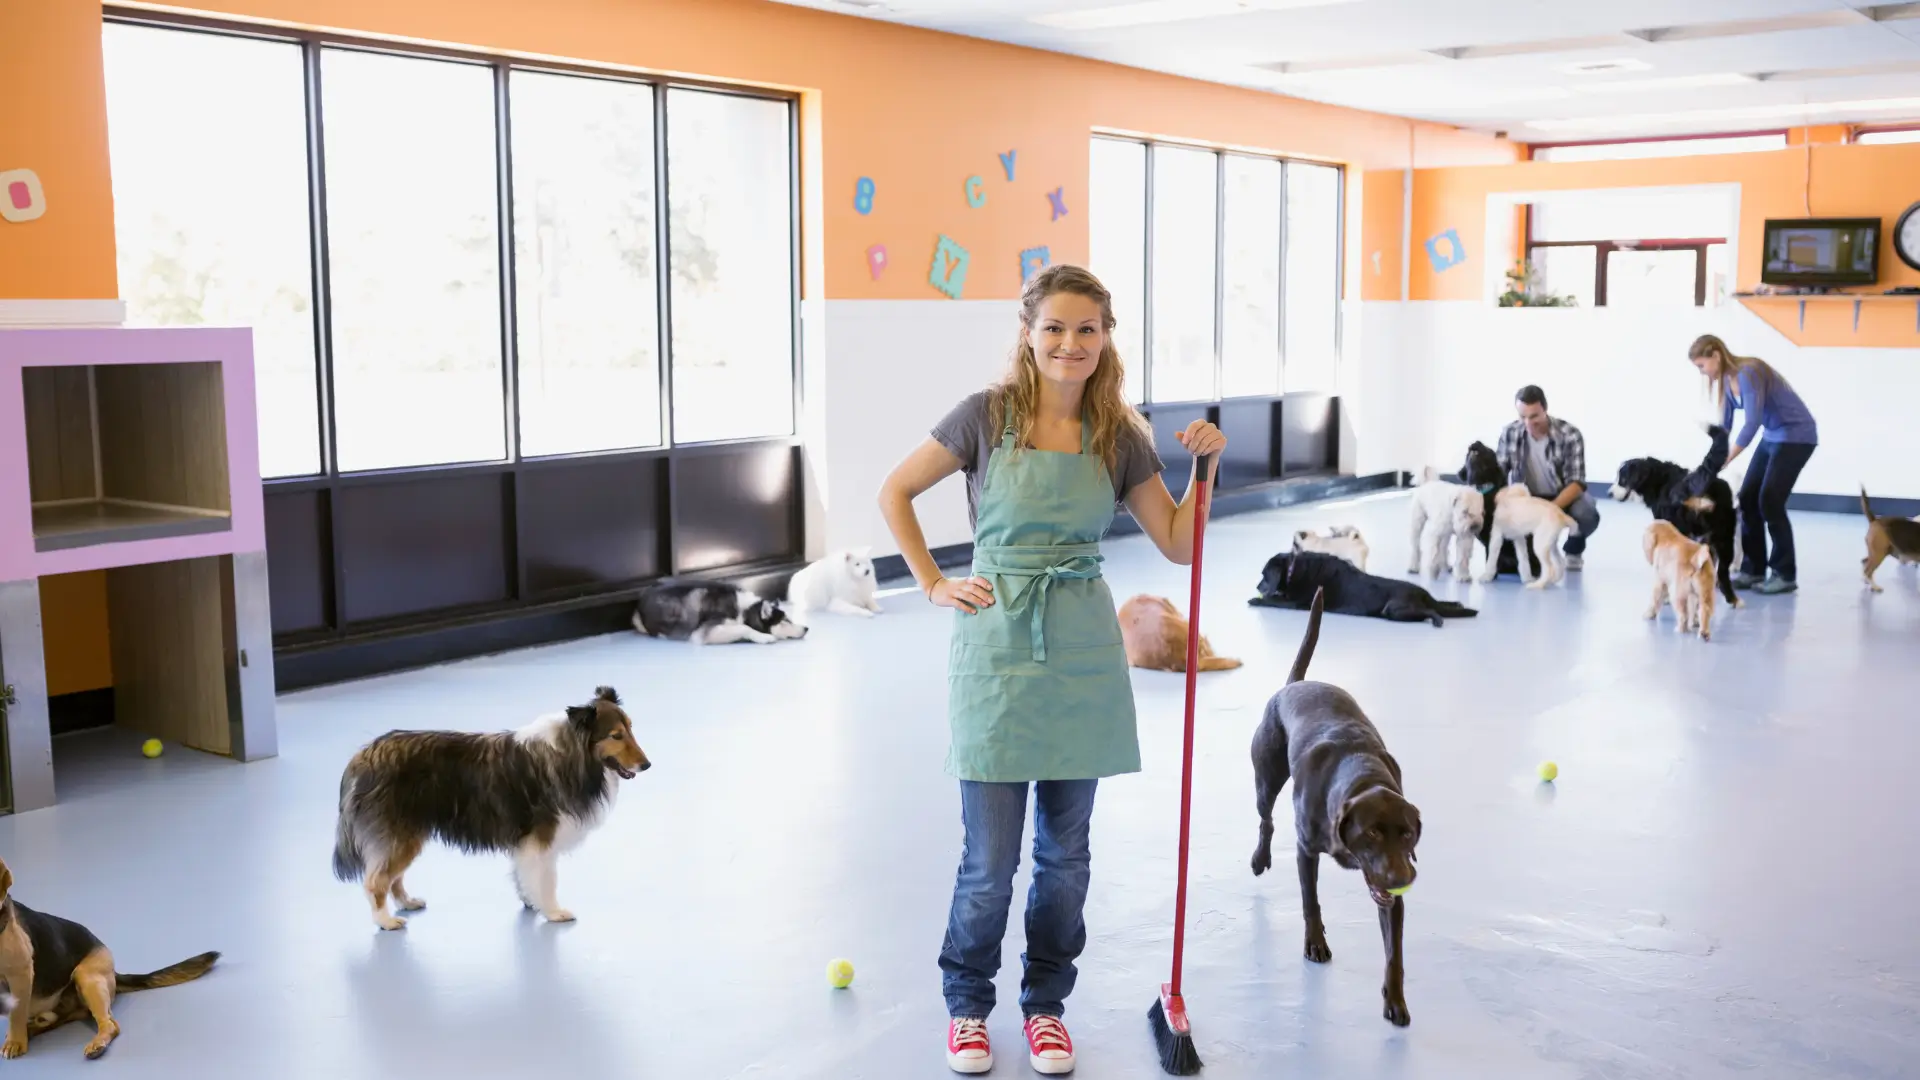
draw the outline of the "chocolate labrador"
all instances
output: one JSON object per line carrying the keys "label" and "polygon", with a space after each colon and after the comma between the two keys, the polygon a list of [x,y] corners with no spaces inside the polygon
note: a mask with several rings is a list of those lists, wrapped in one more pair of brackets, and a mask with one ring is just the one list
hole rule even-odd
{"label": "chocolate labrador", "polygon": [[1420,813],[1401,793],[1401,769],[1353,696],[1327,683],[1302,681],[1318,638],[1323,604],[1321,592],[1315,591],[1307,630],[1286,685],[1271,698],[1251,742],[1260,835],[1250,866],[1256,876],[1271,867],[1272,811],[1281,789],[1292,777],[1297,865],[1305,924],[1305,956],[1318,964],[1331,960],[1317,893],[1318,857],[1326,852],[1343,868],[1360,870],[1378,910],[1385,951],[1384,1016],[1398,1027],[1411,1023],[1403,988],[1403,892],[1415,881],[1415,849],[1421,834]]}

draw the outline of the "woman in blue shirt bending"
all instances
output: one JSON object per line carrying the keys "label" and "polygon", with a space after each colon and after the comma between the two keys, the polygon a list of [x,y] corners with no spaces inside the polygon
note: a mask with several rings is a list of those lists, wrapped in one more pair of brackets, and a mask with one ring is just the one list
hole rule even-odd
{"label": "woman in blue shirt bending", "polygon": [[[1710,395],[1722,405],[1722,425],[1730,430],[1736,409],[1745,411],[1745,422],[1732,444],[1727,461],[1731,465],[1765,427],[1739,494],[1743,557],[1742,566],[1731,576],[1734,587],[1769,594],[1793,592],[1797,586],[1794,545],[1786,505],[1797,478],[1818,445],[1817,426],[1809,410],[1785,378],[1761,359],[1733,355],[1719,337],[1704,334],[1691,345],[1688,357],[1708,381]],[[1771,560],[1767,552],[1767,534],[1774,542]]]}

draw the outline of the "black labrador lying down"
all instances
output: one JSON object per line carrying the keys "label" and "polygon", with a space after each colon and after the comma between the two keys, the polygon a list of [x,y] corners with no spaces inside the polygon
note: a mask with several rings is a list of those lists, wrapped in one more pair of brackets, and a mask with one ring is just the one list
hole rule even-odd
{"label": "black labrador lying down", "polygon": [[1272,811],[1282,787],[1292,778],[1297,866],[1305,925],[1305,957],[1319,964],[1331,960],[1317,892],[1318,857],[1326,852],[1343,868],[1360,870],[1377,909],[1386,954],[1383,1015],[1398,1027],[1411,1023],[1404,995],[1403,938],[1405,903],[1401,895],[1415,880],[1416,847],[1422,832],[1420,812],[1402,796],[1401,770],[1355,699],[1337,686],[1303,680],[1318,636],[1322,604],[1316,591],[1307,630],[1285,687],[1271,697],[1251,743],[1260,834],[1250,867],[1257,876],[1271,867]]}
{"label": "black labrador lying down", "polygon": [[1327,609],[1339,614],[1375,617],[1398,622],[1430,621],[1436,627],[1443,626],[1445,618],[1473,617],[1477,611],[1454,602],[1436,599],[1429,591],[1410,583],[1366,573],[1339,557],[1313,551],[1275,554],[1265,565],[1257,596],[1249,601],[1249,605],[1305,610],[1324,589]]}

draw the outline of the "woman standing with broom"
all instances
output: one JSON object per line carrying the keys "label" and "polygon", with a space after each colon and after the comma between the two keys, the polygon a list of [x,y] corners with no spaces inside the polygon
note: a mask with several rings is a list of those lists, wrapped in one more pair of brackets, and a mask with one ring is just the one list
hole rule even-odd
{"label": "woman standing with broom", "polygon": [[[996,386],[962,400],[881,486],[880,505],[905,560],[931,603],[956,609],[949,658],[950,772],[960,780],[964,843],[940,963],[950,1019],[946,1054],[954,1071],[980,1074],[993,1066],[987,1029],[1031,784],[1035,794],[1034,871],[1028,900],[1021,1004],[1032,1067],[1050,1075],[1073,1070],[1073,1046],[1061,1018],[1086,938],[1083,910],[1090,879],[1089,826],[1098,779],[1140,770],[1130,676],[1112,596],[1100,573],[1100,543],[1121,500],[1164,556],[1182,566],[1192,561],[1198,482],[1175,505],[1145,422],[1125,399],[1122,363],[1109,336],[1114,323],[1108,290],[1082,268],[1062,265],[1040,272],[1023,289],[1019,336],[1008,372]],[[973,573],[958,581],[940,575],[911,505],[914,498],[957,470],[966,474],[974,530]],[[1224,449],[1226,439],[1214,425],[1196,420],[1179,437],[1197,460]]]}

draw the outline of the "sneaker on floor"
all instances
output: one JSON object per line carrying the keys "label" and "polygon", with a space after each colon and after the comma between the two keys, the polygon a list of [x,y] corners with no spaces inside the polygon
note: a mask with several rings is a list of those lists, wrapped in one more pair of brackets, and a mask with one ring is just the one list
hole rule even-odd
{"label": "sneaker on floor", "polygon": [[1759,576],[1742,570],[1733,572],[1730,576],[1730,582],[1736,590],[1747,590],[1752,589],[1761,584],[1763,579]]}
{"label": "sneaker on floor", "polygon": [[1796,591],[1798,585],[1792,580],[1774,575],[1754,587],[1753,592],[1764,595],[1775,595],[1789,593]]}
{"label": "sneaker on floor", "polygon": [[1058,1017],[1043,1015],[1034,1015],[1025,1020],[1025,1032],[1030,1052],[1030,1063],[1036,1072],[1052,1075],[1070,1073],[1075,1065],[1072,1044],[1064,1025]]}
{"label": "sneaker on floor", "polygon": [[1565,561],[1565,569],[1570,572],[1580,572],[1583,568],[1583,556],[1579,555],[1567,555]]}
{"label": "sneaker on floor", "polygon": [[955,1072],[973,1074],[989,1072],[993,1063],[989,1038],[985,1021],[977,1019],[954,1018],[950,1022],[947,1051],[950,1068]]}

